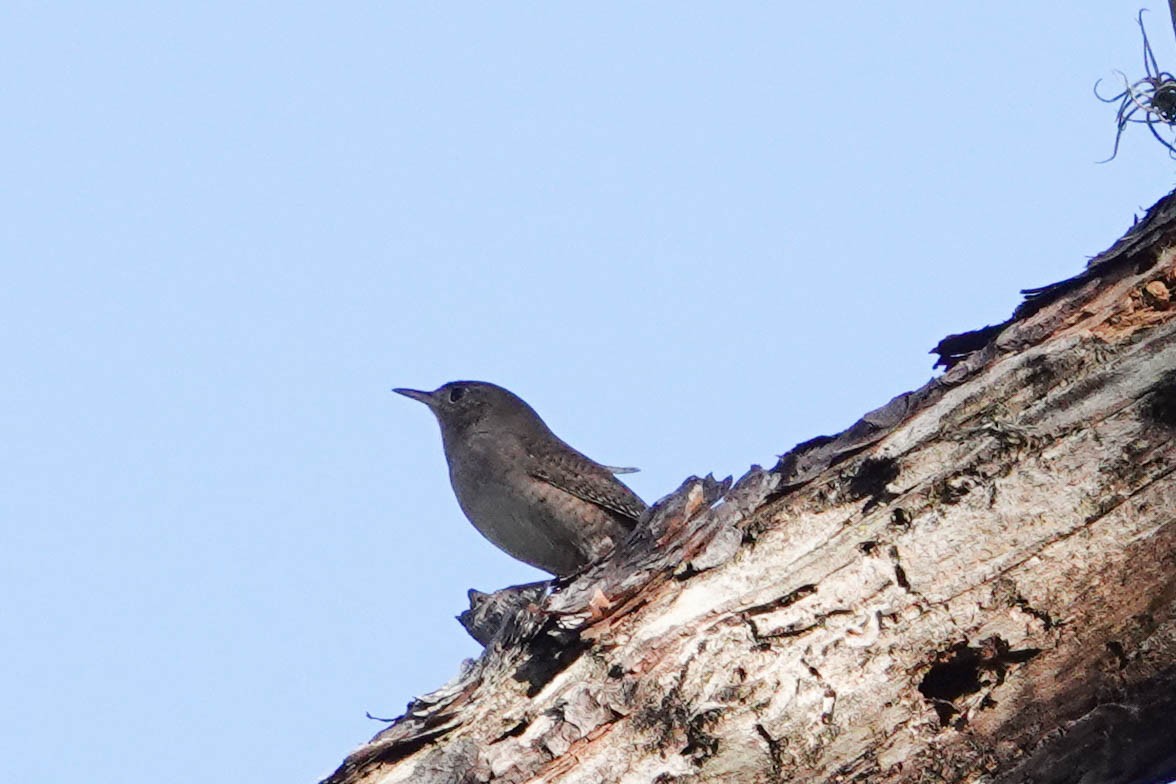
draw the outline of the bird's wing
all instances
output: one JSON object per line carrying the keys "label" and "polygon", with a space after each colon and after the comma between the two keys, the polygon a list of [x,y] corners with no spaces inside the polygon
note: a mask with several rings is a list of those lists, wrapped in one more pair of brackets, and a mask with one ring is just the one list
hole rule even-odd
{"label": "bird's wing", "polygon": [[595,504],[615,514],[625,526],[631,528],[647,508],[645,503],[631,490],[612,475],[615,470],[598,464],[569,447],[545,454],[532,465],[530,474],[572,495]]}
{"label": "bird's wing", "polygon": [[614,475],[636,473],[641,469],[634,467],[601,466]]}

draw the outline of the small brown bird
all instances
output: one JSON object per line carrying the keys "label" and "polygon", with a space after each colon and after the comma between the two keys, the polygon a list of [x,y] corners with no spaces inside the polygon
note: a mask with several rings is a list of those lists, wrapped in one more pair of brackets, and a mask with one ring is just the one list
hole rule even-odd
{"label": "small brown bird", "polygon": [[559,439],[525,401],[504,388],[483,381],[452,381],[431,392],[400,388],[392,390],[427,405],[439,421],[452,486],[461,508],[473,525],[492,543],[515,558],[557,576],[567,576],[607,554],[626,535],[647,508],[644,502],[613,475],[637,469],[607,467],[591,460]]}

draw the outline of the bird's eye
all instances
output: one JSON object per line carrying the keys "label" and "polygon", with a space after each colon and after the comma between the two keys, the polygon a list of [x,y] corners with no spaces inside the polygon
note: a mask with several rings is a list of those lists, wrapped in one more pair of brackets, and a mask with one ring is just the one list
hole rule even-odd
{"label": "bird's eye", "polygon": [[450,402],[456,403],[464,397],[467,391],[465,387],[458,386],[451,389],[448,397]]}

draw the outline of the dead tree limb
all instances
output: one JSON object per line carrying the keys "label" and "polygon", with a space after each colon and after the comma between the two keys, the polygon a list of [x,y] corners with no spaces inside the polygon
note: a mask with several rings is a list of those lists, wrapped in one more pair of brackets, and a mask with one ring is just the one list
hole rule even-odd
{"label": "dead tree limb", "polygon": [[892,782],[949,781],[1117,783],[1153,780],[1176,773],[1176,422],[1176,196],[1169,196],[1075,278],[1032,292],[1009,321],[940,342],[944,375],[872,412],[841,434],[800,444],[769,470],[755,468],[736,483],[693,478],[655,507],[649,520],[611,558],[549,595],[525,591],[468,615],[489,646],[449,684],[413,702],[402,717],[352,754],[327,781],[332,784],[498,782]]}

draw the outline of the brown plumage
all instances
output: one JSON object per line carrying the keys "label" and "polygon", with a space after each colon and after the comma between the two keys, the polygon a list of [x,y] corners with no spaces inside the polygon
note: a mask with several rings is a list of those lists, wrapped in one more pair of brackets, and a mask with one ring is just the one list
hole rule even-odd
{"label": "brown plumage", "polygon": [[594,462],[559,439],[525,401],[502,387],[484,382],[455,380],[431,392],[407,389],[393,390],[427,405],[439,421],[452,485],[463,512],[487,539],[514,557],[552,574],[566,577],[607,554],[630,531],[647,507],[644,502],[613,475],[634,470],[613,468]]}

